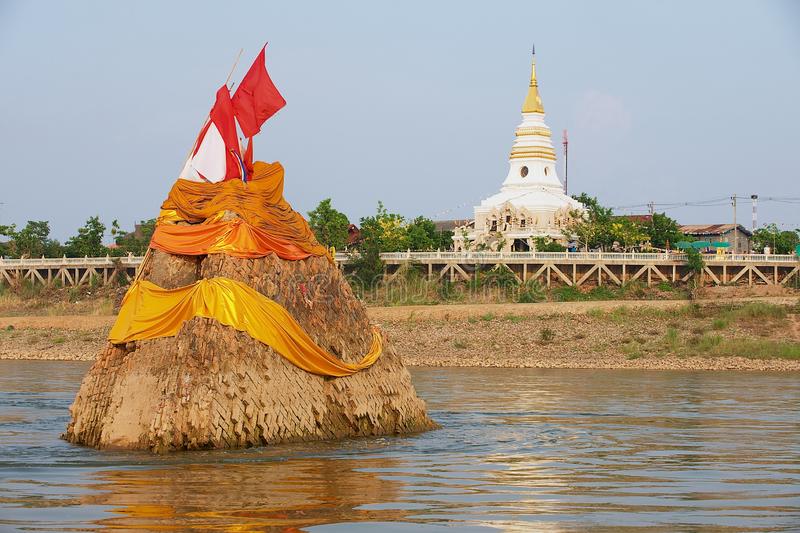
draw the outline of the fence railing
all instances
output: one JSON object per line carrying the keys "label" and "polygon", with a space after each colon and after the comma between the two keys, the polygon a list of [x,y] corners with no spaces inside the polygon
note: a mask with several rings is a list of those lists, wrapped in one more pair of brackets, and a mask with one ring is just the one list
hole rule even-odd
{"label": "fence railing", "polygon": [[32,258],[16,259],[0,258],[0,268],[53,268],[70,267],[74,268],[97,267],[114,267],[117,260],[122,266],[129,267],[135,267],[142,263],[143,256],[130,256],[110,257],[112,256],[100,257],[68,258],[67,257],[57,258]]}
{"label": "fence railing", "polygon": [[[433,261],[442,260],[450,262],[479,263],[511,261],[559,261],[563,262],[580,261],[675,262],[687,261],[684,253],[626,253],[604,252],[393,252],[380,254],[383,261]],[[118,260],[121,266],[130,268],[139,267],[144,257],[127,255],[119,257],[50,258],[0,259],[0,268],[11,269],[52,268],[63,268],[114,267]],[[777,263],[800,262],[800,258],[793,254],[703,254],[704,260],[708,263],[742,262],[761,263]],[[347,263],[351,258],[350,254],[338,252],[335,258],[338,263]]]}
{"label": "fence railing", "polygon": [[[397,261],[418,261],[441,260],[464,262],[472,262],[501,261],[508,260],[515,261],[526,260],[539,261],[543,260],[550,261],[637,261],[655,262],[662,261],[686,261],[686,253],[627,253],[605,252],[394,252],[381,254],[381,259]],[[800,261],[799,257],[794,254],[702,254],[705,262],[793,262]],[[341,254],[345,259],[347,254]],[[337,253],[337,261],[340,254]]]}

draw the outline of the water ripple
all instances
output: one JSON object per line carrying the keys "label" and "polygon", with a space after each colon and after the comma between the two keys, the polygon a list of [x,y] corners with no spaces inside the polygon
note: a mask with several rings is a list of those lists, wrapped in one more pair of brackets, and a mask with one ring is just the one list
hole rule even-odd
{"label": "water ripple", "polygon": [[636,529],[769,531],[794,530],[800,523],[800,420],[796,406],[800,388],[796,375],[747,373],[477,369],[414,369],[414,383],[443,429],[421,435],[279,446],[261,449],[185,453],[160,457],[142,453],[101,452],[72,446],[58,439],[68,420],[67,410],[87,366],[82,363],[0,361],[0,528],[51,531],[126,529],[153,531],[162,529],[356,531],[438,531],[455,526],[464,531],[564,531]]}

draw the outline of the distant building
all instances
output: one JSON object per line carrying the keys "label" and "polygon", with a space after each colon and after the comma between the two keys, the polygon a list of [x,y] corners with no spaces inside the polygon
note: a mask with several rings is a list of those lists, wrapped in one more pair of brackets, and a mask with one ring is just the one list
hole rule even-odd
{"label": "distant building", "polygon": [[628,215],[621,215],[614,217],[620,219],[626,219],[641,225],[648,225],[653,223],[653,215],[647,214],[632,214]]}
{"label": "distant building", "polygon": [[348,226],[347,232],[348,230],[347,247],[356,246],[361,243],[361,234],[360,230],[356,225],[351,223]]}
{"label": "distant building", "polygon": [[457,228],[461,227],[470,221],[463,219],[453,219],[451,220],[437,220],[433,221],[437,232],[448,231],[455,233]]}
{"label": "distant building", "polygon": [[564,228],[572,221],[572,213],[584,211],[584,206],[566,194],[556,171],[556,154],[552,144],[551,131],[544,121],[545,113],[539,93],[534,60],[532,60],[531,75],[528,92],[522,107],[522,123],[516,128],[515,137],[509,158],[509,170],[499,192],[484,200],[474,208],[474,222],[455,229],[453,239],[455,251],[484,247],[491,250],[506,251],[526,251],[534,249],[536,238],[552,239],[565,244]]}
{"label": "distant building", "polygon": [[[736,253],[750,253],[752,250],[752,232],[741,225],[737,223],[736,232],[733,224],[706,224],[704,225],[684,225],[680,226],[680,231],[686,235],[694,237],[698,240],[708,241],[712,243],[717,242],[725,242],[729,243],[731,252]],[[736,248],[734,251],[734,241],[736,241]]]}

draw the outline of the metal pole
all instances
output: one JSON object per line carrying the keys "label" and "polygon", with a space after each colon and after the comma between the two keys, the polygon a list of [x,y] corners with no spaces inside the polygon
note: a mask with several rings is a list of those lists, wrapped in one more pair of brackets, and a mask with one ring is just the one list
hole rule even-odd
{"label": "metal pole", "polygon": [[757,205],[758,195],[756,194],[751,195],[752,205],[752,231],[755,231],[757,228]]}
{"label": "metal pole", "polygon": [[734,254],[738,253],[738,233],[737,229],[738,229],[736,217],[737,195],[734,194],[731,198],[732,198],[733,213],[733,226],[734,243],[733,252]]}
{"label": "metal pole", "polygon": [[566,128],[563,131],[563,140],[564,166],[565,164],[564,173],[564,191],[565,195],[568,195],[568,134]]}

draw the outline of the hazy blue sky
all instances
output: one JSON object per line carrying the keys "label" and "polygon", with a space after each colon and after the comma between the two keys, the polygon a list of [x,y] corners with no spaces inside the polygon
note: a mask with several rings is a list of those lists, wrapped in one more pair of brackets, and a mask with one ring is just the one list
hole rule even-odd
{"label": "hazy blue sky", "polygon": [[[65,239],[93,213],[129,228],[137,220],[155,216],[240,46],[246,49],[234,79],[240,79],[263,41],[269,40],[268,68],[288,103],[256,139],[256,158],[286,165],[286,198],[303,214],[327,196],[353,220],[373,212],[378,199],[401,215],[452,218],[470,216],[471,206],[499,189],[528,83],[530,43],[535,41],[541,93],[556,143],[564,127],[570,131],[570,192],[586,191],[610,206],[692,201],[744,194],[738,219],[750,225],[749,195],[800,198],[800,1],[549,2],[221,2],[57,2],[0,0],[0,203],[0,223],[50,219],[55,237]],[[683,223],[728,222],[732,216],[730,206],[707,208],[688,207],[667,211]],[[800,204],[765,202],[760,205],[760,221],[800,226]]]}

